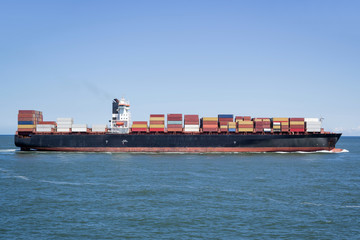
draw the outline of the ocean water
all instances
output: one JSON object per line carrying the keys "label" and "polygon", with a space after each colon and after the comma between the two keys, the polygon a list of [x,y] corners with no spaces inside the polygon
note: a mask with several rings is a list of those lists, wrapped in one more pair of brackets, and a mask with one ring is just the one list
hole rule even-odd
{"label": "ocean water", "polygon": [[336,147],[348,150],[341,153],[250,153],[228,154],[151,154],[95,153],[31,152],[19,152],[13,144],[13,136],[0,136],[0,239],[360,239],[360,137],[342,137]]}

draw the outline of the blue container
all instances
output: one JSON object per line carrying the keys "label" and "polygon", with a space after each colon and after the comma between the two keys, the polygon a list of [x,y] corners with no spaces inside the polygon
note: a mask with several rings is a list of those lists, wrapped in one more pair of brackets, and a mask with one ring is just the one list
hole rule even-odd
{"label": "blue container", "polygon": [[236,132],[236,129],[235,128],[231,128],[227,130],[230,132]]}
{"label": "blue container", "polygon": [[218,118],[233,118],[233,114],[220,114],[219,113]]}
{"label": "blue container", "polygon": [[32,125],[35,123],[32,121],[18,121],[18,124],[21,125]]}
{"label": "blue container", "polygon": [[182,121],[167,121],[167,123],[171,125],[172,124],[180,124],[178,125],[182,124]]}

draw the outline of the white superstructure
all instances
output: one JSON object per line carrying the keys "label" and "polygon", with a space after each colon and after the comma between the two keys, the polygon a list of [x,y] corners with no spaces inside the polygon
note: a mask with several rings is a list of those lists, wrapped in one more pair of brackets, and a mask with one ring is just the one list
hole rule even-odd
{"label": "white superstructure", "polygon": [[129,133],[131,118],[130,107],[130,103],[123,98],[120,99],[122,100],[114,99],[113,101],[112,118],[110,122],[111,122],[111,132],[116,133],[125,133],[123,134]]}

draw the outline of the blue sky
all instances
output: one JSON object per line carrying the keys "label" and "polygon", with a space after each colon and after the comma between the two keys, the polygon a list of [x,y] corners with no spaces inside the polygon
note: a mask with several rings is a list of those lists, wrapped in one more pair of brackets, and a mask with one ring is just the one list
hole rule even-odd
{"label": "blue sky", "polygon": [[1,82],[0,99],[1,103],[0,134],[12,134],[16,131],[17,111],[21,109],[34,109],[43,111],[45,120],[54,120],[58,117],[74,117],[75,123],[101,124],[107,122],[111,116],[111,103],[113,98],[123,96],[130,100],[133,120],[148,120],[151,113],[192,113],[204,116],[215,116],[219,113],[229,113],[259,117],[325,117],[325,130],[340,131],[347,135],[360,135],[360,94],[360,27],[359,1],[106,1],[0,1],[0,78]]}

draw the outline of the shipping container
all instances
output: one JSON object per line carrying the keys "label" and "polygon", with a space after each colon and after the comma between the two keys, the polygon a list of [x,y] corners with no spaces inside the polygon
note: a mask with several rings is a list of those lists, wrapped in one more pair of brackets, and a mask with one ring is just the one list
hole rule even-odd
{"label": "shipping container", "polygon": [[170,125],[174,124],[178,125],[182,125],[182,121],[168,121],[167,124],[169,125],[170,123]]}
{"label": "shipping container", "polygon": [[56,122],[54,121],[39,121],[38,124],[49,125],[56,125]]}
{"label": "shipping container", "polygon": [[255,130],[252,128],[238,128],[238,132],[252,132]]}
{"label": "shipping container", "polygon": [[107,130],[107,125],[105,124],[95,124],[93,125],[92,126],[92,132],[106,132]]}
{"label": "shipping container", "polygon": [[18,129],[25,128],[25,129],[30,128],[35,128],[36,126],[37,125],[24,124],[20,124],[22,125],[18,125]]}
{"label": "shipping container", "polygon": [[165,121],[165,118],[163,117],[150,117],[150,121]]}
{"label": "shipping container", "polygon": [[134,132],[147,132],[147,128],[131,128],[131,131]]}

